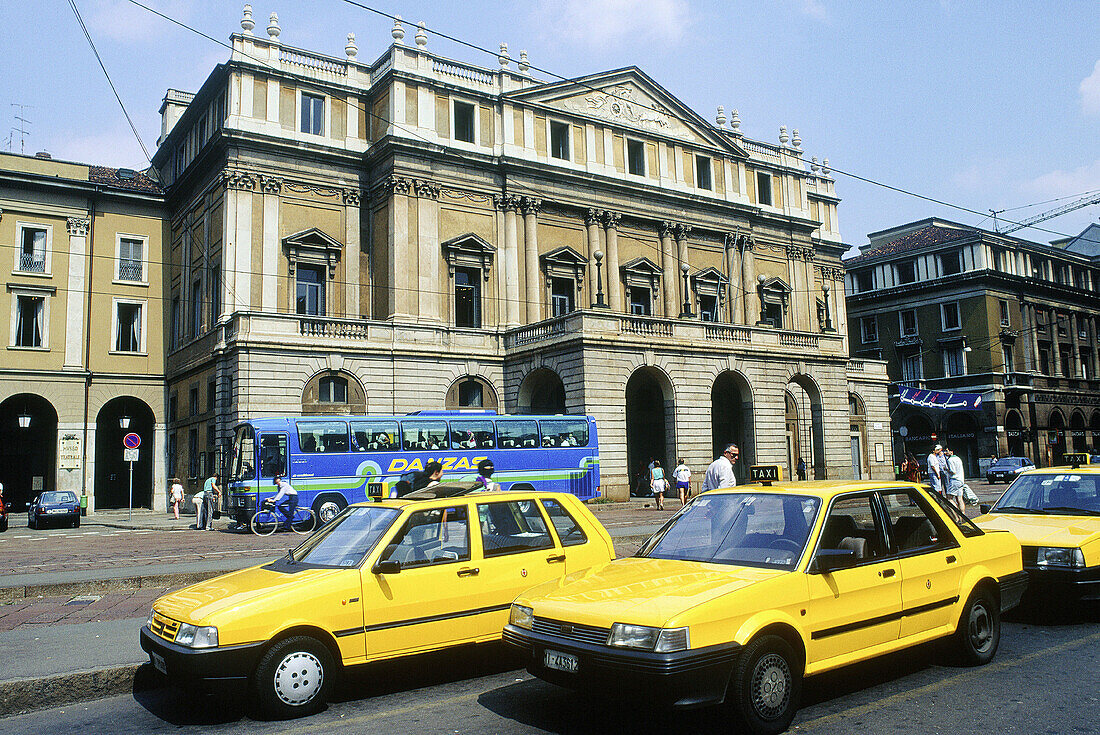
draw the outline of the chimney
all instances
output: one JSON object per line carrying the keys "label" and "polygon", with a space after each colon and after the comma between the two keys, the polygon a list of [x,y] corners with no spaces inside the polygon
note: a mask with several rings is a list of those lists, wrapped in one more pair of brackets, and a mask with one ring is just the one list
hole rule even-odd
{"label": "chimney", "polygon": [[181,117],[194,97],[193,93],[172,89],[168,89],[160,107],[160,112],[162,119],[162,125],[161,134],[157,142],[158,147],[162,144]]}
{"label": "chimney", "polygon": [[51,155],[48,151],[40,151],[35,153],[35,157],[39,159],[49,160],[53,159]]}

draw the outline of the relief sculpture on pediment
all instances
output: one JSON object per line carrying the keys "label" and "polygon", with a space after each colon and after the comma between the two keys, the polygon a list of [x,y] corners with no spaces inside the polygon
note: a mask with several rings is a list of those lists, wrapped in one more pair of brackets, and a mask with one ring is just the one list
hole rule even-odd
{"label": "relief sculpture on pediment", "polygon": [[579,113],[596,117],[627,126],[645,129],[666,134],[684,134],[688,129],[662,106],[630,85],[620,84],[600,90],[595,90],[580,97],[570,99],[564,104],[568,108]]}

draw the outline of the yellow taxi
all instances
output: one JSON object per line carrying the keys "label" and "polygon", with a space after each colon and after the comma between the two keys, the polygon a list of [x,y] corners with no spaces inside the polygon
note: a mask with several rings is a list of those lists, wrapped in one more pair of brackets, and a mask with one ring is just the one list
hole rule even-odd
{"label": "yellow taxi", "polygon": [[282,559],[186,587],[157,599],[139,638],[153,665],[173,681],[249,685],[254,701],[267,716],[284,717],[319,710],[341,668],[464,644],[499,640],[513,599],[527,588],[615,558],[610,535],[576,496],[551,492],[486,492],[425,500],[397,499],[351,506]]}
{"label": "yellow taxi", "polygon": [[[779,733],[788,727],[798,706],[802,678],[931,640],[952,637],[963,661],[977,665],[991,660],[999,644],[1001,612],[1017,603],[1025,585],[1018,542],[1010,533],[985,533],[957,511],[913,482],[823,481],[750,485],[712,491],[694,498],[632,556],[532,588],[514,601],[503,639],[527,652],[527,670],[546,681],[573,688],[609,687],[644,693],[679,708],[724,703],[734,718],[753,733]],[[752,467],[752,473],[778,480],[778,467]]]}
{"label": "yellow taxi", "polygon": [[1085,600],[1100,600],[1100,465],[1091,465],[1089,454],[1066,454],[1066,466],[1030,470],[1019,474],[993,506],[982,506],[983,514],[974,520],[976,524],[986,530],[1007,530],[1018,538],[1023,548],[1023,564],[1030,577],[1029,594],[1053,594]]}

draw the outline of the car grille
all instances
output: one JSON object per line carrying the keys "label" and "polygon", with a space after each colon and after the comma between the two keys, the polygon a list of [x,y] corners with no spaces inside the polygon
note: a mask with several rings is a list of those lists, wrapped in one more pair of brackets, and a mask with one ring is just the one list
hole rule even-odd
{"label": "car grille", "polygon": [[599,645],[606,645],[610,634],[610,629],[544,618],[534,617],[533,632],[548,635],[574,640],[580,642]]}
{"label": "car grille", "polygon": [[154,611],[151,627],[151,631],[158,636],[168,641],[174,641],[180,627],[180,623],[163,616]]}

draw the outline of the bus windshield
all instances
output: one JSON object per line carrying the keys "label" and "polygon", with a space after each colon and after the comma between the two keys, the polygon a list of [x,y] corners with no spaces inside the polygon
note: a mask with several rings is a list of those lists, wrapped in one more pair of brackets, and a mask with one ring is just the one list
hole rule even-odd
{"label": "bus windshield", "polygon": [[252,480],[255,476],[254,464],[255,450],[255,434],[252,426],[246,424],[238,427],[236,436],[233,446],[233,456],[231,460],[231,480],[236,481]]}

